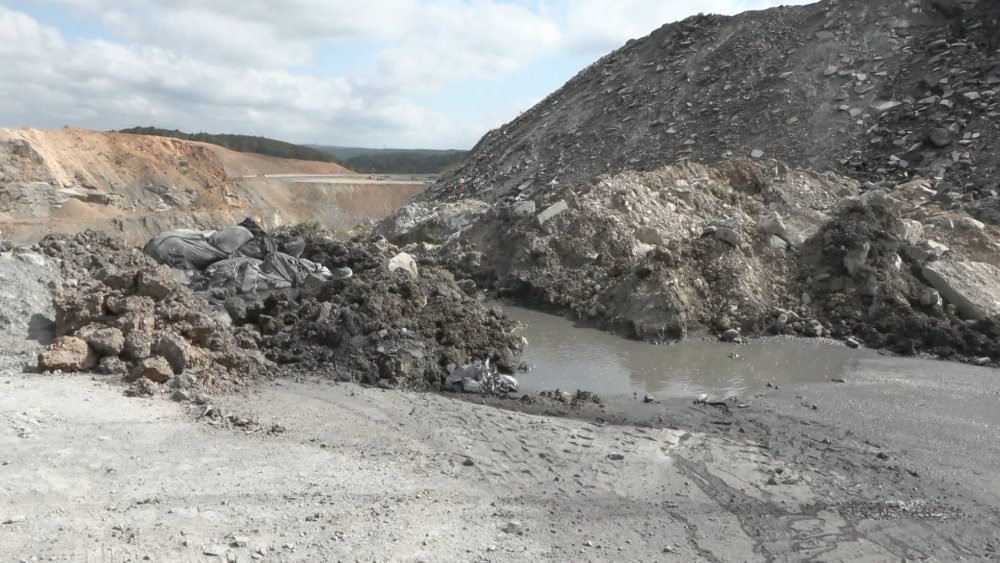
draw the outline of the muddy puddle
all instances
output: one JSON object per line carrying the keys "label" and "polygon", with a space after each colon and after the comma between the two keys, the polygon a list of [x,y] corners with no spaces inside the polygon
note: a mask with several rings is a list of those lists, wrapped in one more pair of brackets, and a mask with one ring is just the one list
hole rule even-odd
{"label": "muddy puddle", "polygon": [[693,397],[706,393],[714,397],[751,394],[765,389],[768,383],[779,385],[796,382],[819,382],[838,377],[851,362],[877,356],[871,350],[852,350],[840,343],[805,339],[777,338],[760,340],[744,345],[694,340],[672,345],[654,345],[624,339],[596,329],[581,327],[568,319],[503,303],[503,308],[510,317],[527,326],[521,333],[529,340],[524,357],[532,369],[519,377],[522,391],[586,389],[608,397],[649,393],[658,398]]}

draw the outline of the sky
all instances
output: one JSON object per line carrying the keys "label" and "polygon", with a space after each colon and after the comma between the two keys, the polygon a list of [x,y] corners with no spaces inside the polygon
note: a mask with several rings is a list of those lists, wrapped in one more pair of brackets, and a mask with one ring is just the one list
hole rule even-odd
{"label": "sky", "polygon": [[667,23],[701,12],[729,14],[805,0],[280,0],[0,0],[0,127],[80,127],[99,130],[152,126],[196,132],[261,135],[298,143],[397,148],[470,148],[482,135],[528,109],[601,56]]}

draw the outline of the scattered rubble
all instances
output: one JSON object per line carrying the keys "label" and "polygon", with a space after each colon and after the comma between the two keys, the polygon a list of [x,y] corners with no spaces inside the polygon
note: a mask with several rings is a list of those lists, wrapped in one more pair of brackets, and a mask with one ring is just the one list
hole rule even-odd
{"label": "scattered rubble", "polygon": [[121,377],[127,382],[165,383],[183,376],[193,386],[218,389],[232,388],[273,371],[271,365],[260,353],[253,339],[245,337],[229,323],[225,315],[216,314],[205,300],[193,293],[174,278],[168,268],[161,266],[114,235],[90,231],[74,236],[48,236],[38,246],[46,254],[61,261],[64,278],[76,280],[56,295],[54,300],[56,340],[38,355],[39,371],[81,371],[96,370]]}

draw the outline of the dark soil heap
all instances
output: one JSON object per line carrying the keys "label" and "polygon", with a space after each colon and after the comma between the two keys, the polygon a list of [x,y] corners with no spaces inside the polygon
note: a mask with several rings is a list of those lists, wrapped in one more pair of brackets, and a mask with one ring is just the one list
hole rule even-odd
{"label": "dark soil heap", "polygon": [[916,176],[936,178],[935,189],[956,204],[974,202],[983,220],[1000,221],[996,199],[1000,174],[1000,68],[1000,1],[984,0],[978,2],[902,0],[826,0],[816,4],[749,12],[732,17],[698,16],[670,24],[600,59],[519,118],[485,135],[467,158],[421,197],[429,200],[474,197],[485,200],[531,198],[558,185],[584,186],[599,174],[652,170],[682,160],[710,163],[733,157],[775,158],[800,168],[834,172],[863,181],[904,181]]}
{"label": "dark soil heap", "polygon": [[39,357],[40,371],[96,371],[122,376],[140,395],[154,392],[158,383],[182,390],[198,387],[227,390],[259,376],[269,376],[279,368],[270,361],[334,378],[390,387],[437,390],[450,370],[474,360],[487,360],[508,373],[518,369],[522,343],[514,323],[486,304],[471,281],[458,284],[449,272],[431,267],[390,270],[389,263],[400,251],[382,239],[335,242],[328,239],[310,239],[303,256],[334,269],[350,267],[354,275],[315,287],[282,290],[260,298],[231,297],[221,306],[179,283],[171,271],[112,235],[90,231],[73,237],[49,236],[38,245],[44,253],[62,260],[62,270],[73,287],[56,296],[56,339]]}
{"label": "dark soil heap", "polygon": [[356,239],[349,242],[308,240],[303,257],[323,264],[332,269],[351,268],[352,278],[331,281],[311,292],[286,292],[255,300],[232,298],[225,303],[235,322],[252,325],[261,335],[260,345],[270,360],[338,379],[392,387],[438,390],[449,371],[470,361],[487,359],[509,373],[520,367],[521,338],[513,332],[517,326],[496,309],[488,307],[470,279],[460,285],[448,271],[420,265],[416,278],[403,269],[390,271],[386,264],[400,251],[379,237],[373,240]]}

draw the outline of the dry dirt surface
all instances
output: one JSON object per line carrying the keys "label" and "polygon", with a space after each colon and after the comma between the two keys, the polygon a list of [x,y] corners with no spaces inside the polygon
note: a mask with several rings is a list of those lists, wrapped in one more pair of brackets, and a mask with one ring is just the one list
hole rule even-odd
{"label": "dry dirt surface", "polygon": [[[349,384],[285,383],[213,404],[214,408],[260,418],[267,430],[249,432],[195,420],[205,406],[185,408],[165,400],[124,398],[118,388],[80,375],[46,376],[4,373],[0,378],[0,527],[2,560],[178,561],[182,560],[347,561],[698,561],[976,559],[989,557],[997,520],[970,501],[945,495],[929,498],[921,480],[885,469],[874,448],[850,442],[864,453],[844,453],[846,438],[792,462],[776,438],[769,443],[690,430],[608,424],[512,412],[435,395],[366,389]],[[808,438],[823,440],[823,428],[808,429]]]}
{"label": "dry dirt surface", "polygon": [[[234,224],[249,215],[267,228],[315,221],[330,230],[346,231],[388,214],[425,187],[422,182],[373,182],[336,164],[282,159],[236,152],[217,146],[162,137],[96,132],[66,127],[60,130],[0,129],[0,226],[5,236],[19,242],[33,242],[50,233],[75,233],[91,228],[120,231],[131,243],[141,243],[161,231],[179,227],[205,229]],[[304,185],[267,175],[304,174],[337,177],[339,183]]]}

